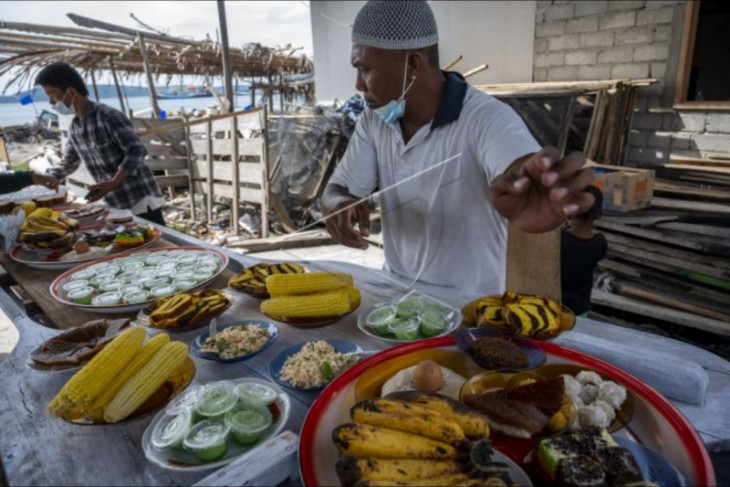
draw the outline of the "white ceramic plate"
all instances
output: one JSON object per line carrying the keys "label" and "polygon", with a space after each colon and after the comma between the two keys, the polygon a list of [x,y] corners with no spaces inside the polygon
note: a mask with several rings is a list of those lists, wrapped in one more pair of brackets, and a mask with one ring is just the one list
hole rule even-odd
{"label": "white ceramic plate", "polygon": [[182,472],[198,472],[218,468],[249,453],[268,439],[277,435],[284,428],[290,413],[290,400],[288,395],[275,383],[261,379],[253,378],[242,378],[230,380],[234,384],[257,383],[265,385],[274,389],[278,392],[278,396],[274,403],[280,412],[279,416],[254,446],[243,446],[234,441],[232,434],[227,438],[228,450],[223,459],[214,462],[204,463],[192,452],[180,451],[169,449],[162,451],[157,450],[151,446],[152,432],[157,424],[166,414],[165,410],[158,413],[144,432],[142,439],[143,450],[148,461],[164,469]]}

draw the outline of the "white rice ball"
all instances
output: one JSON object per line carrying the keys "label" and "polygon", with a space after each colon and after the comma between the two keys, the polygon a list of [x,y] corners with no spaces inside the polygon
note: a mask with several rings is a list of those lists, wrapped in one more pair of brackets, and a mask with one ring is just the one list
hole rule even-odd
{"label": "white rice ball", "polygon": [[592,384],[584,384],[581,389],[578,397],[582,400],[584,404],[589,405],[595,401],[598,397],[598,393],[599,389],[596,385]]}
{"label": "white rice ball", "polygon": [[603,380],[598,373],[591,371],[580,371],[576,376],[577,381],[583,384],[592,384],[598,387],[603,381]]}
{"label": "white rice ball", "polygon": [[581,383],[579,382],[573,377],[567,374],[563,374],[562,376],[564,380],[565,386],[565,392],[568,396],[573,397],[578,396],[580,392],[581,387]]}
{"label": "white rice ball", "polygon": [[610,405],[615,409],[619,409],[626,399],[627,393],[624,387],[614,382],[607,381],[600,384],[598,391],[598,399],[604,401]]}
{"label": "white rice ball", "polygon": [[602,409],[606,414],[609,425],[613,422],[616,416],[615,409],[611,405],[606,402],[602,400],[598,399],[592,405]]}
{"label": "white rice ball", "polygon": [[585,429],[591,427],[606,428],[610,423],[606,414],[602,408],[594,405],[590,405],[579,409],[578,412],[578,416],[581,428]]}

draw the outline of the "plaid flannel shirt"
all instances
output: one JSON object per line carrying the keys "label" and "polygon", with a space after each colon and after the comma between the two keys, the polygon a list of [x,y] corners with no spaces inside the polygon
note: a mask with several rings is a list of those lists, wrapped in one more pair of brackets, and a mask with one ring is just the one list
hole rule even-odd
{"label": "plaid flannel shirt", "polygon": [[105,105],[90,102],[80,117],[74,117],[69,130],[69,139],[62,162],[48,172],[60,179],[76,171],[82,160],[96,182],[113,179],[119,170],[128,174],[127,178],[116,188],[105,196],[106,203],[113,208],[130,209],[139,201],[148,195],[162,197],[162,194],[150,168],[144,162],[147,150],[141,140],[135,133],[131,123],[123,113]]}

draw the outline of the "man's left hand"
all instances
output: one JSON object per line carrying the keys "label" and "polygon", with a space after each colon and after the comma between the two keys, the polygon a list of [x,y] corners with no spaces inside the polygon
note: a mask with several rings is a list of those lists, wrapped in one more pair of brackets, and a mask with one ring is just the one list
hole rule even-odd
{"label": "man's left hand", "polygon": [[118,183],[113,180],[105,180],[89,187],[89,193],[93,193],[92,197],[88,199],[88,202],[98,201],[110,192],[114,190],[118,184]]}
{"label": "man's left hand", "polygon": [[594,196],[583,191],[593,180],[593,171],[583,167],[586,160],[582,153],[574,152],[559,160],[557,149],[548,146],[539,152],[513,164],[506,172],[494,180],[491,186],[491,196],[493,205],[497,211],[519,229],[531,233],[547,232],[560,226],[568,216],[580,214],[588,210],[594,202]]}

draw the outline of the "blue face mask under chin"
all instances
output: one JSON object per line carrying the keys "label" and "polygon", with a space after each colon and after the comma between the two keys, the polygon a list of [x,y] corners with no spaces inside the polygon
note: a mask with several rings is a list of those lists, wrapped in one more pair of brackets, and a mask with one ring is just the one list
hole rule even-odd
{"label": "blue face mask under chin", "polygon": [[394,123],[401,118],[402,118],[405,112],[405,96],[412,86],[415,80],[415,75],[406,87],[407,71],[407,57],[406,59],[406,64],[404,74],[404,81],[402,94],[398,100],[392,100],[388,103],[374,110],[374,111],[383,122],[388,123]]}
{"label": "blue face mask under chin", "polygon": [[[63,115],[69,115],[74,113],[73,108],[66,105],[63,101],[65,98],[65,94],[64,97],[53,105],[52,104],[52,109],[54,109],[58,114]],[[72,104],[73,102],[73,96],[72,98]]]}

